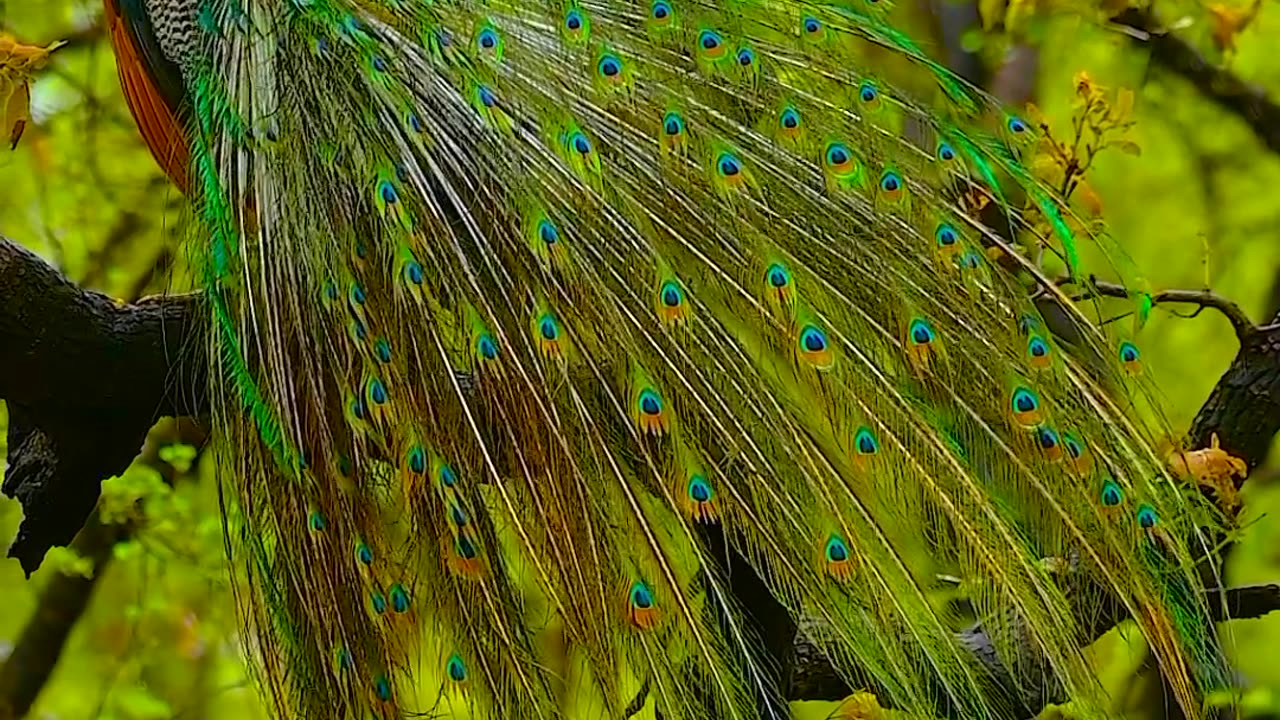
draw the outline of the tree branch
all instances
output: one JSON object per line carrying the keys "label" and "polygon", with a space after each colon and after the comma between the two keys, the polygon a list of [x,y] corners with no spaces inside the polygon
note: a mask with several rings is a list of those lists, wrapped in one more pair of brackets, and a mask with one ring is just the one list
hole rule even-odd
{"label": "tree branch", "polygon": [[[1232,325],[1239,341],[1243,344],[1247,343],[1252,336],[1260,330],[1248,317],[1238,304],[1209,290],[1164,290],[1151,295],[1153,305],[1168,304],[1195,304],[1199,308],[1192,314],[1184,317],[1194,317],[1206,308],[1212,308],[1222,313]],[[1080,300],[1098,296],[1118,298],[1131,298],[1135,294],[1124,286],[1091,278],[1088,286],[1091,290],[1072,299]]]}
{"label": "tree branch", "polygon": [[1280,106],[1268,98],[1263,89],[1247,83],[1229,71],[1212,64],[1193,46],[1169,32],[1150,11],[1133,8],[1128,8],[1110,20],[1139,46],[1149,49],[1152,63],[1179,75],[1196,87],[1206,98],[1245,121],[1257,136],[1272,152],[1280,153]]}
{"label": "tree branch", "polygon": [[1223,449],[1246,462],[1250,469],[1258,468],[1266,459],[1274,438],[1280,430],[1280,313],[1268,325],[1257,328],[1244,339],[1236,356],[1196,415],[1187,436],[1191,447],[1209,447],[1211,437],[1216,434]]}
{"label": "tree branch", "polygon": [[[138,528],[135,520],[115,524],[102,522],[95,510],[70,545],[79,555],[92,563],[90,575],[57,574],[41,590],[35,606],[40,609],[24,627],[10,654],[0,665],[0,720],[26,717],[57,664],[70,633],[87,608],[97,586],[113,557],[116,544],[129,539]],[[143,448],[135,461],[156,470],[166,484],[172,485],[177,475],[176,469],[160,457],[165,447],[178,442],[202,446],[207,433],[194,421],[176,419],[155,426],[147,435]]]}
{"label": "tree branch", "polygon": [[149,299],[122,306],[104,295],[77,288],[27,249],[0,238],[0,396],[9,404],[8,467],[0,493],[20,501],[26,515],[7,556],[17,558],[28,575],[37,568],[50,547],[69,543],[84,524],[96,502],[101,481],[123,471],[139,451],[150,428],[162,416],[200,415],[205,407],[206,364],[197,333],[203,316],[197,296]]}

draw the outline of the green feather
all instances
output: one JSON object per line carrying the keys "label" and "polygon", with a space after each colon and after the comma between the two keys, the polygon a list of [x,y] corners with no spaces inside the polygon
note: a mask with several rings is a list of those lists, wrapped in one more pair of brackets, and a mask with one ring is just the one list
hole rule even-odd
{"label": "green feather", "polygon": [[[1019,273],[983,260],[982,245],[1053,247],[1079,279],[1082,248],[1104,243],[1025,167],[1031,147],[1013,145],[1000,104],[935,62],[881,10],[818,0],[633,1],[408,0],[168,0],[202,14],[205,30],[181,64],[192,112],[194,231],[213,320],[213,405],[229,502],[228,548],[247,574],[240,600],[264,682],[281,715],[365,718],[431,712],[439,696],[481,718],[557,718],[579,700],[619,716],[642,682],[665,718],[751,718],[770,671],[704,531],[713,523],[846,678],[872,683],[885,701],[921,716],[935,711],[941,694],[961,717],[1004,717],[981,662],[955,635],[965,619],[943,601],[937,575],[960,576],[997,654],[1019,686],[1062,687],[1084,710],[1108,703],[1087,657],[1092,606],[1104,592],[1131,610],[1187,715],[1201,718],[1199,696],[1226,678],[1197,576],[1204,508],[1163,472],[1153,440],[1160,432],[1127,412],[1155,395],[1122,373],[1131,363],[1023,257]],[[1026,283],[1040,283],[1082,321],[1078,347],[1049,346]],[[958,199],[975,190],[996,200],[1004,235],[968,214]],[[1054,237],[1040,237],[1009,199],[1028,196]],[[564,637],[563,674],[541,649],[547,626]],[[1074,352],[1116,358],[1101,377],[1083,371]],[[1167,527],[1153,556],[1151,516]]]}

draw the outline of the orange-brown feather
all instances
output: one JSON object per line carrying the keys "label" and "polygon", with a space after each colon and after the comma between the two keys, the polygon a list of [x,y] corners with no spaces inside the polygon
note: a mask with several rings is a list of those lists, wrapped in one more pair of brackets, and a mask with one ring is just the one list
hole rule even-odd
{"label": "orange-brown feather", "polygon": [[127,103],[146,144],[156,161],[182,192],[186,194],[189,188],[189,148],[184,128],[172,109],[164,100],[128,30],[127,24],[115,0],[104,0],[107,21],[122,89]]}

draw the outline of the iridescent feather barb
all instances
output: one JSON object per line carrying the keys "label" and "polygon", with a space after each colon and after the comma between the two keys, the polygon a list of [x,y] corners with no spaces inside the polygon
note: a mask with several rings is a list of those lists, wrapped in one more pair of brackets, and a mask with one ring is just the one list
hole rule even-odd
{"label": "iridescent feather barb", "polygon": [[[751,718],[771,676],[702,530],[714,524],[795,617],[807,617],[835,666],[897,706],[925,714],[945,703],[962,717],[1001,717],[982,667],[953,634],[961,620],[933,593],[938,573],[960,576],[1018,686],[1060,686],[1086,709],[1107,703],[1086,658],[1088,608],[1105,591],[1132,612],[1190,717],[1222,671],[1196,581],[1202,507],[1163,471],[1144,426],[1109,389],[1124,387],[1141,356],[1093,331],[1081,337],[1105,367],[1082,366],[1044,331],[1030,294],[1037,269],[1025,260],[1020,275],[985,260],[984,247],[1005,242],[964,210],[959,198],[976,187],[995,200],[1018,234],[1034,230],[1003,198],[1026,193],[1058,236],[1054,243],[1073,268],[1078,262],[1070,209],[1021,166],[1031,128],[928,58],[875,4],[759,0],[547,3],[392,0],[153,0],[125,5],[134,36],[161,50],[181,73],[192,186],[215,324],[215,409],[232,506],[229,547],[248,575],[241,597],[266,683],[280,712],[311,717],[402,716],[450,701],[481,717],[528,718],[569,715],[566,697],[616,716],[643,682],[666,718]],[[566,672],[547,667],[539,638],[548,615],[565,639]],[[898,92],[898,70],[939,88],[930,98]],[[905,61],[892,70],[868,65],[887,51]],[[1070,559],[1070,577],[1049,571],[1054,559]]]}

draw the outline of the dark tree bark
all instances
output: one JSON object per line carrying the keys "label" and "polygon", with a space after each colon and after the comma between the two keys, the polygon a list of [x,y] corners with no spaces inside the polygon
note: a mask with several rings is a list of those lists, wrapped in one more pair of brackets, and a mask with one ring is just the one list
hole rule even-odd
{"label": "dark tree bark", "polygon": [[1270,99],[1264,90],[1245,82],[1233,73],[1210,62],[1194,46],[1170,32],[1151,11],[1128,7],[1110,21],[1127,34],[1138,47],[1149,52],[1152,66],[1181,77],[1195,86],[1201,95],[1246,122],[1261,142],[1272,152],[1280,154],[1280,106]]}
{"label": "dark tree bark", "polygon": [[7,556],[17,558],[28,575],[38,567],[48,548],[68,544],[84,524],[97,500],[100,481],[123,471],[140,451],[147,433],[159,417],[201,414],[206,399],[205,358],[200,332],[203,315],[197,295],[148,299],[124,306],[101,294],[79,289],[25,248],[0,239],[0,398],[7,400],[9,464],[0,492],[23,503],[25,518]]}
{"label": "dark tree bark", "polygon": [[1244,460],[1252,470],[1264,463],[1276,433],[1280,431],[1280,350],[1280,313],[1269,324],[1246,334],[1235,359],[1220,379],[1194,419],[1188,437],[1194,447],[1208,447],[1212,435],[1216,434],[1223,449]]}

